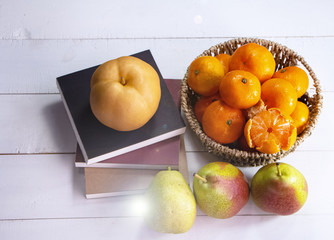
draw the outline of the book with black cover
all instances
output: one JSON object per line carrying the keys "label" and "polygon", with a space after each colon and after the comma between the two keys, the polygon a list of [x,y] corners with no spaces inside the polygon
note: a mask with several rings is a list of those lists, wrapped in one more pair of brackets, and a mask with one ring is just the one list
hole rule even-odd
{"label": "book with black cover", "polygon": [[[75,166],[78,167],[110,168],[121,168],[126,169],[130,168],[137,169],[165,169],[169,166],[173,169],[178,169],[179,163],[180,140],[180,136],[176,136],[150,145],[145,147],[116,156],[99,162],[91,164],[87,164],[84,159],[82,155],[81,151],[77,150],[77,153],[75,161]],[[176,105],[180,108],[180,93],[181,79],[164,79],[169,90]]]}
{"label": "book with black cover", "polygon": [[90,80],[92,75],[98,66],[89,68],[63,76],[57,78],[57,84],[62,97],[63,102],[76,136],[84,158],[87,164],[95,163],[128,152],[183,134],[185,131],[186,126],[176,105],[165,83],[150,51],[151,50],[147,50],[133,55],[132,56],[139,58],[148,63],[156,70],[160,78],[161,94],[161,98],[158,109],[154,116],[142,127],[134,131],[122,132],[106,127],[97,120],[91,110],[89,101],[90,89]]}

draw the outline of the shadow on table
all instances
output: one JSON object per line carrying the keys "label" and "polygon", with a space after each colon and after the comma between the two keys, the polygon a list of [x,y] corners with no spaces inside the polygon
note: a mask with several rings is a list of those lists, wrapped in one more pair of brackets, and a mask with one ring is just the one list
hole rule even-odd
{"label": "shadow on table", "polygon": [[52,103],[52,104],[48,105],[44,108],[42,113],[45,118],[46,123],[49,125],[48,128],[49,133],[52,138],[52,142],[55,152],[64,153],[74,153],[76,149],[76,145],[77,143],[76,138],[69,119],[66,113],[63,103],[59,100]]}
{"label": "shadow on table", "polygon": [[53,139],[53,148],[55,149],[55,153],[64,154],[72,154],[74,158],[69,158],[74,161],[71,164],[72,168],[73,190],[73,194],[77,196],[81,196],[85,199],[85,188],[84,173],[84,169],[75,167],[75,161],[77,146],[77,141],[69,119],[63,104],[61,100],[58,100],[47,106],[43,109],[43,115],[45,119],[49,126],[48,127],[51,135]]}

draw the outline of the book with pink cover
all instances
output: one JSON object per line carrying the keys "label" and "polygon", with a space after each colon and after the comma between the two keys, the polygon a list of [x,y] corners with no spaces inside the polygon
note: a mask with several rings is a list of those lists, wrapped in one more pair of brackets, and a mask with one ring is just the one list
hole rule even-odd
{"label": "book with pink cover", "polygon": [[87,164],[84,159],[81,152],[78,147],[75,163],[75,167],[113,168],[123,168],[146,169],[165,169],[169,166],[173,169],[178,169],[178,161],[180,141],[180,137],[177,136],[139,149],[134,151],[129,152],[100,162],[91,164]]}
{"label": "book with pink cover", "polygon": [[[87,199],[126,195],[141,194],[145,192],[153,178],[161,170],[149,169],[127,169],[105,168],[85,168],[85,174],[86,196]],[[188,168],[184,144],[183,135],[180,138],[180,149],[178,159],[179,165],[178,170],[183,176],[187,183],[189,184],[189,179]],[[80,148],[77,150],[80,151]]]}

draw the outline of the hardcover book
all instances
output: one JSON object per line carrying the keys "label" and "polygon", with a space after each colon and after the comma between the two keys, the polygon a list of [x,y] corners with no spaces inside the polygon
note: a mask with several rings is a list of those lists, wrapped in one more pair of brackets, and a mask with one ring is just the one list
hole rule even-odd
{"label": "hardcover book", "polygon": [[107,127],[99,122],[95,117],[91,110],[89,101],[90,95],[90,80],[92,75],[98,66],[93,67],[76,72],[63,76],[57,78],[57,83],[66,110],[73,128],[79,145],[86,163],[90,164],[102,161],[134,150],[183,134],[186,126],[176,105],[163,79],[150,51],[148,50],[132,55],[133,56],[139,58],[148,63],[156,70],[160,78],[161,94],[161,99],[157,111],[151,119],[142,127],[134,131],[122,132]]}
{"label": "hardcover book", "polygon": [[[86,198],[96,198],[118,196],[123,195],[140,194],[145,192],[153,178],[161,170],[147,169],[126,169],[104,168],[85,168],[85,176],[86,194]],[[178,158],[179,166],[179,170],[188,184],[189,184],[189,178],[187,162],[184,144],[183,135],[180,138],[180,149]],[[77,153],[78,155],[80,150],[79,148]]]}
{"label": "hardcover book", "polygon": [[75,166],[78,167],[110,168],[122,168],[145,169],[159,169],[157,170],[165,169],[169,166],[173,169],[178,169],[178,159],[180,147],[180,138],[181,137],[177,136],[136,150],[130,152],[113,157],[103,161],[91,164],[87,164],[84,159],[81,152],[77,150],[77,153],[75,161]]}

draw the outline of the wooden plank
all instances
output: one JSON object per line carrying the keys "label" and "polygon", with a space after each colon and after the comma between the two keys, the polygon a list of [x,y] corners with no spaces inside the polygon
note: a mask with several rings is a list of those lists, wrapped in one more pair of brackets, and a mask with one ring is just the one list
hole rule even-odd
{"label": "wooden plank", "polygon": [[104,218],[82,219],[49,219],[6,221],[0,221],[0,234],[3,239],[25,240],[28,235],[30,239],[39,240],[50,239],[48,240],[71,239],[91,239],[108,240],[114,237],[130,240],[135,239],[179,239],[183,240],[188,239],[221,239],[223,234],[224,239],[269,239],[273,240],[290,239],[315,239],[330,240],[334,238],[334,232],[332,231],[334,219],[333,215],[296,215],[287,217],[265,216],[236,216],[232,218],[223,220],[211,218],[206,216],[198,216],[192,228],[187,232],[183,234],[167,234],[155,232],[147,227],[141,218]]}
{"label": "wooden plank", "polygon": [[[0,107],[2,110],[0,117],[0,126],[2,126],[2,133],[0,136],[0,153],[10,154],[21,153],[53,153],[74,152],[76,145],[76,139],[59,94],[40,94],[38,95],[0,95]],[[333,145],[329,137],[334,135],[334,128],[328,128],[331,123],[331,119],[334,119],[334,111],[330,104],[334,101],[334,92],[324,92],[324,106],[317,125],[311,136],[306,139],[298,148],[298,150],[325,150],[323,151],[333,150]],[[186,151],[203,151],[204,149],[199,141],[188,126],[185,136]]]}
{"label": "wooden plank", "polygon": [[[0,117],[0,126],[2,126],[2,134],[0,134],[0,153],[4,154],[29,153],[66,153],[75,151],[76,143],[76,139],[59,94],[39,94],[37,95],[0,95],[0,107],[2,110]],[[312,135],[305,140],[299,147],[298,150],[315,150],[317,151],[322,150],[326,151],[333,150],[333,145],[329,137],[334,135],[334,128],[328,128],[331,124],[332,119],[334,119],[334,111],[330,104],[334,101],[334,92],[324,92],[324,107],[318,123]],[[201,144],[196,138],[188,126],[185,136],[186,151],[203,151]]]}
{"label": "wooden plank", "polygon": [[1,201],[2,207],[0,217],[2,219],[17,219],[60,218],[102,217],[129,215],[133,215],[133,207],[136,206],[133,198],[127,197],[96,199],[87,200],[85,197],[85,186],[83,168],[74,168],[74,154],[53,154],[51,155],[28,155],[0,156],[0,188],[2,195]]}
{"label": "wooden plank", "polygon": [[[86,40],[0,40],[0,77],[1,81],[0,90],[1,94],[16,93],[59,93],[56,84],[56,77],[86,68],[100,64],[108,60],[142,51],[150,48],[162,74],[166,78],[183,78],[187,68],[193,59],[204,51],[212,46],[230,39],[230,38],[191,39],[120,39]],[[334,81],[331,81],[330,70],[330,63],[334,56],[334,51],[333,38],[329,37],[318,37],[316,38],[266,38],[287,46],[292,49],[305,58],[319,79],[322,87],[324,91],[334,91]]]}
{"label": "wooden plank", "polygon": [[[85,195],[85,190],[83,168],[74,168],[74,154],[55,154],[41,155],[0,155],[0,190],[1,194],[0,203],[2,207],[0,213],[0,220],[30,219],[81,218],[118,217],[141,216],[141,195],[112,197],[86,200]],[[334,192],[328,189],[328,183],[332,181],[332,170],[334,166],[332,159],[333,151],[323,152],[314,151],[304,152],[300,151],[290,155],[283,161],[296,167],[307,179],[309,187],[309,196],[305,205],[296,215],[334,215]],[[216,159],[207,153],[187,153],[189,175],[191,176],[207,163]],[[260,210],[251,199],[237,216],[254,215],[260,216],[268,214]],[[249,182],[258,168],[251,167],[247,168],[240,168]],[[197,215],[204,215],[200,210]],[[191,187],[193,178],[191,177]]]}
{"label": "wooden plank", "polygon": [[91,0],[79,3],[62,0],[51,4],[41,0],[36,0],[33,5],[23,1],[6,1],[1,3],[1,14],[0,29],[2,39],[84,39],[129,38],[205,38],[235,36],[333,36],[333,25],[334,19],[331,11],[332,5],[330,1],[326,1],[321,4],[311,1],[297,1],[281,0],[280,4],[268,2],[261,0],[247,2],[240,0],[227,2],[218,0],[212,1],[202,1],[194,2],[190,0],[180,1],[175,0],[161,3],[153,0],[138,3],[131,1],[112,2],[105,0],[98,3]]}
{"label": "wooden plank", "polygon": [[2,110],[0,117],[1,132],[0,137],[0,153],[5,154],[14,154],[19,153],[23,154],[30,153],[66,153],[70,152],[74,153],[76,148],[76,139],[59,94],[53,94],[49,95],[4,95],[0,96],[0,107]]}

